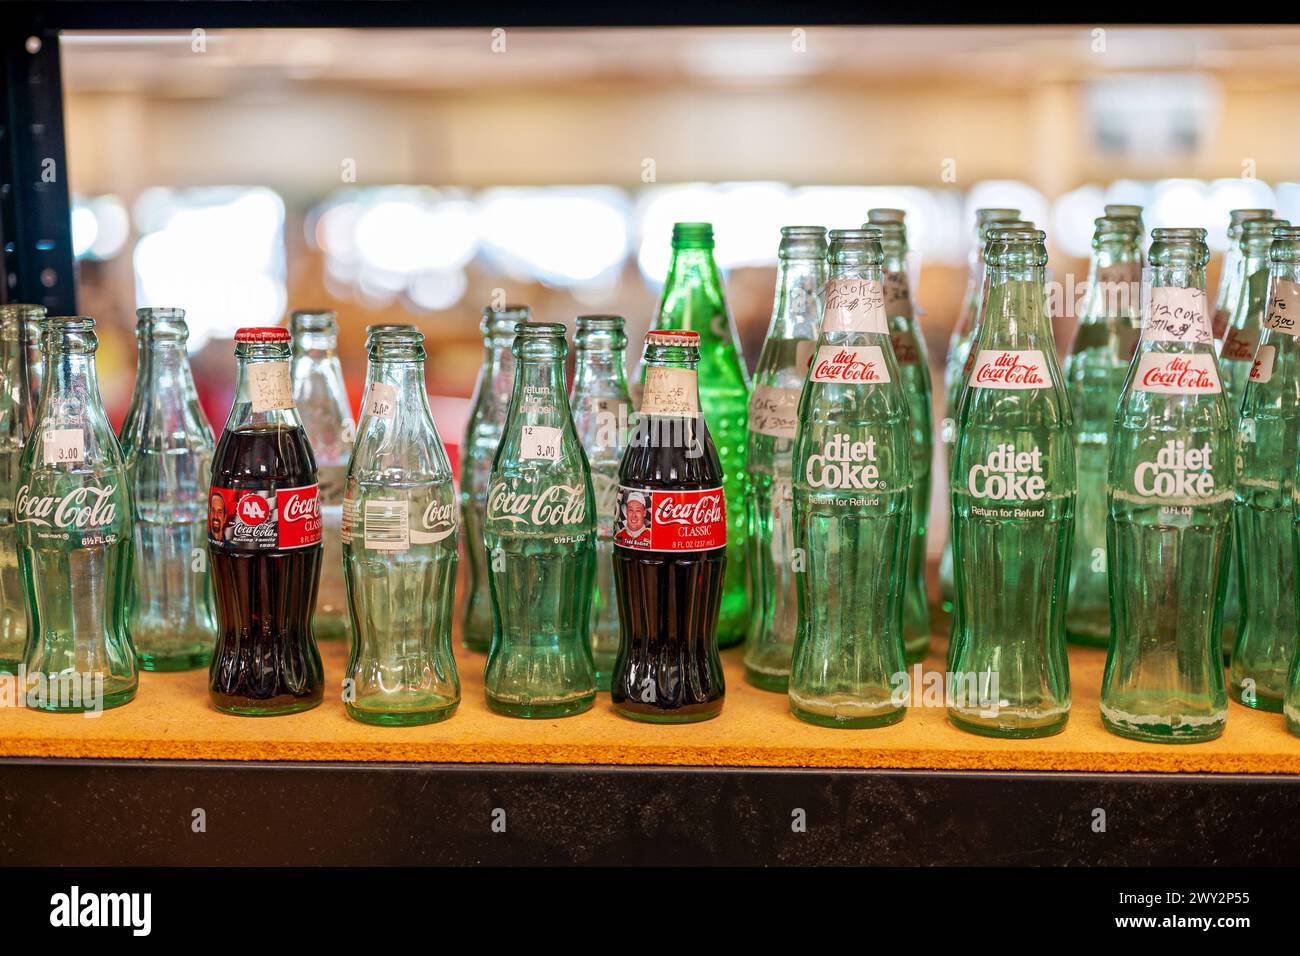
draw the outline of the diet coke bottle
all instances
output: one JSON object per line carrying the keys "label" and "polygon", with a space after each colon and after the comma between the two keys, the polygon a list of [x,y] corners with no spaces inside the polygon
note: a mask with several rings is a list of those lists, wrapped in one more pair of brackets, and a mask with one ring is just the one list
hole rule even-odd
{"label": "diet coke bottle", "polygon": [[323,672],[311,622],[320,573],[322,525],[315,460],[294,403],[289,366],[291,336],[285,328],[241,328],[235,337],[238,367],[235,400],[215,452],[208,501],[208,540],[213,585],[217,600],[218,638],[210,669],[210,696],[217,709],[239,715],[272,715],[298,712],[317,706],[322,700]]}
{"label": "diet coke bottle", "polygon": [[626,717],[653,722],[691,722],[715,717],[721,710],[725,688],[716,639],[727,557],[727,521],[722,466],[701,409],[696,369],[699,362],[699,334],[693,331],[653,330],[646,337],[643,361],[645,384],[638,418],[620,467],[618,506],[614,531],[614,565],[622,632],[610,693],[616,711]]}

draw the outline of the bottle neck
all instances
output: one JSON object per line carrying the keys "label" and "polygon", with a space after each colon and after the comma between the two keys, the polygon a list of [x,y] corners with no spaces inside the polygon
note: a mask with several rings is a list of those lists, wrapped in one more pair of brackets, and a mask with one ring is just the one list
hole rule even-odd
{"label": "bottle neck", "polygon": [[625,395],[627,391],[625,348],[597,348],[578,346],[575,351],[574,392],[592,393],[601,390]]}
{"label": "bottle neck", "polygon": [[721,339],[715,318],[724,308],[723,284],[711,248],[689,247],[675,247],[666,281],[659,311],[658,326],[666,328],[675,328],[696,331],[702,339],[716,340]]}
{"label": "bottle neck", "polygon": [[987,299],[978,335],[978,349],[1043,349],[1053,345],[1053,338],[1046,306],[1045,286],[1046,270],[1044,266],[1025,264],[991,265],[986,269]]}
{"label": "bottle neck", "polygon": [[1141,251],[1136,240],[1115,239],[1102,241],[1095,250],[1090,264],[1088,284],[1088,297],[1079,316],[1079,325],[1103,324],[1118,318],[1126,318],[1134,322],[1139,316],[1140,289],[1142,266]]}
{"label": "bottle neck", "polygon": [[768,338],[783,339],[815,338],[819,322],[819,301],[828,277],[825,257],[781,259],[778,266],[776,292],[772,318]]}
{"label": "bottle neck", "polygon": [[517,356],[512,401],[514,406],[533,420],[561,422],[565,417],[564,412],[566,408],[564,360],[562,354],[551,357],[529,356]]}
{"label": "bottle neck", "polygon": [[274,344],[239,344],[237,348],[237,372],[235,398],[226,430],[261,427],[303,427],[293,399],[289,349],[285,346]]}
{"label": "bottle neck", "polygon": [[151,391],[179,391],[188,396],[194,389],[192,372],[184,339],[142,337],[139,343],[137,373],[139,382]]}

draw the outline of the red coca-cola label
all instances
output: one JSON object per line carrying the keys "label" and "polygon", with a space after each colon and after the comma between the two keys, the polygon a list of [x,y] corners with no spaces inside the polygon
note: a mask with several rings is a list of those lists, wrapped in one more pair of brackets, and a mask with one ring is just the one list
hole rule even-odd
{"label": "red coca-cola label", "polygon": [[1215,311],[1212,320],[1212,334],[1215,339],[1223,339],[1228,328],[1229,323],[1231,319],[1231,311],[1224,309],[1219,309]]}
{"label": "red coca-cola label", "polygon": [[1038,350],[982,350],[977,353],[970,379],[971,384],[979,388],[1015,390],[1030,389],[1042,389],[1050,386],[1050,375],[1044,354]]}
{"label": "red coca-cola label", "polygon": [[1230,328],[1223,342],[1220,353],[1220,360],[1248,362],[1253,361],[1258,341],[1258,330]]}
{"label": "red coca-cola label", "polygon": [[306,547],[320,543],[322,535],[319,486],[314,484],[291,488],[267,489],[232,489],[212,487],[209,496],[208,536],[210,545],[230,550],[285,550]]}
{"label": "red coca-cola label", "polygon": [[1217,367],[1213,356],[1207,353],[1172,354],[1155,352],[1149,352],[1140,356],[1133,380],[1135,388],[1142,391],[1167,394],[1218,393],[1222,390]]}
{"label": "red coca-cola label", "polygon": [[916,365],[920,360],[920,355],[915,338],[909,333],[895,331],[891,333],[891,342],[897,363],[901,365]]}
{"label": "red coca-cola label", "polygon": [[835,382],[849,384],[879,384],[891,382],[882,348],[876,345],[847,346],[824,345],[819,347],[812,361],[811,379],[815,382]]}
{"label": "red coca-cola label", "polygon": [[693,490],[657,490],[620,485],[614,529],[614,541],[617,546],[638,550],[674,552],[691,552],[726,547],[727,534],[725,497],[722,487]]}

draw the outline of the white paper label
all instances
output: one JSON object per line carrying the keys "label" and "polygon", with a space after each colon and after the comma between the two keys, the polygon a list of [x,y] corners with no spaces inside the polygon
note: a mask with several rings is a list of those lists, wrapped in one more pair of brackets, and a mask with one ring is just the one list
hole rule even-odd
{"label": "white paper label", "polygon": [[1145,392],[1165,394],[1214,394],[1222,391],[1215,359],[1212,354],[1196,353],[1191,354],[1148,352],[1139,357],[1138,365],[1133,381],[1133,387]]}
{"label": "white paper label", "polygon": [[794,438],[798,421],[798,406],[801,393],[800,389],[762,385],[754,388],[749,405],[749,428],[753,432],[780,438]]}
{"label": "white paper label", "polygon": [[398,389],[392,384],[377,382],[371,384],[367,392],[367,399],[364,413],[381,419],[391,421],[395,414],[398,397]]}
{"label": "white paper label", "polygon": [[1260,346],[1254,358],[1249,377],[1250,381],[1262,383],[1268,382],[1272,376],[1276,348],[1272,345],[1265,344]]}
{"label": "white paper label", "polygon": [[823,332],[848,331],[887,333],[888,329],[884,301],[884,289],[879,281],[852,278],[837,278],[829,281],[826,288],[826,306],[823,322]]}
{"label": "white paper label", "polygon": [[693,418],[699,416],[699,410],[696,371],[672,367],[652,367],[647,370],[643,401],[640,410],[641,414]]}
{"label": "white paper label", "polygon": [[391,551],[404,551],[409,549],[410,540],[409,531],[409,509],[407,500],[370,499],[364,502],[364,544],[367,549]]}
{"label": "white paper label", "polygon": [[1265,321],[1266,327],[1292,336],[1300,336],[1300,285],[1291,280],[1275,280],[1270,294]]}
{"label": "white paper label", "polygon": [[75,464],[84,461],[84,430],[80,428],[56,428],[45,430],[43,434],[43,461],[45,465],[70,463]]}
{"label": "white paper label", "polygon": [[247,372],[251,395],[252,411],[261,412],[294,407],[288,360],[252,364],[248,367]]}
{"label": "white paper label", "polygon": [[521,459],[526,460],[558,461],[561,456],[561,440],[562,430],[558,427],[534,425],[523,426],[521,441]]}
{"label": "white paper label", "polygon": [[972,367],[969,384],[977,388],[1009,390],[1027,390],[1048,388],[1051,384],[1050,372],[1043,352],[1039,350],[995,350],[980,350]]}
{"label": "white paper label", "polygon": [[885,310],[888,317],[897,316],[912,318],[913,314],[908,277],[905,272],[886,272],[884,278],[884,288]]}
{"label": "white paper label", "polygon": [[819,348],[813,360],[811,375],[813,382],[830,382],[848,384],[883,384],[891,381],[882,348],[878,346],[844,346],[824,345]]}
{"label": "white paper label", "polygon": [[1147,319],[1143,334],[1147,341],[1178,342],[1201,344],[1211,344],[1214,339],[1208,313],[1207,299],[1204,291],[1199,289],[1168,287],[1152,287]]}
{"label": "white paper label", "polygon": [[1220,348],[1220,361],[1248,362],[1253,361],[1258,343],[1259,333],[1257,329],[1246,329],[1230,328]]}

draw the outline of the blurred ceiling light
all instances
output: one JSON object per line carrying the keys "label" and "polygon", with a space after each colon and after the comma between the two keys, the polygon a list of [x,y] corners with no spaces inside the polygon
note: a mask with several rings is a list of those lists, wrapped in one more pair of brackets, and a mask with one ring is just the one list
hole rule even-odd
{"label": "blurred ceiling light", "polygon": [[1276,185],[1275,191],[1276,197],[1276,214],[1294,224],[1300,224],[1300,183],[1292,182],[1283,182]]}
{"label": "blurred ceiling light", "polygon": [[[981,208],[1011,207],[1019,209],[1022,219],[1032,221],[1039,229],[1048,230],[1049,203],[1041,193],[1026,183],[1013,180],[987,180],[976,184],[967,195],[965,213],[962,220],[967,224],[968,243],[972,241],[975,221],[975,210]],[[1099,207],[1096,215],[1102,214]]]}
{"label": "blurred ceiling light", "polygon": [[425,273],[414,277],[407,290],[407,297],[413,306],[422,311],[435,311],[449,309],[459,302],[467,290],[468,284],[467,275],[463,269],[453,269]]}
{"label": "blurred ceiling light", "polygon": [[[1197,227],[1206,228],[1208,233],[1215,231],[1206,184],[1198,180],[1184,179],[1169,179],[1154,183],[1148,215],[1144,215],[1148,229]],[[1218,231],[1227,231],[1227,217]]]}
{"label": "blurred ceiling light", "polygon": [[1189,158],[1204,143],[1209,141],[1216,123],[1221,99],[1216,81],[1204,73],[1170,73],[1113,74],[1091,80],[1086,87],[1084,102],[1096,149],[1104,155],[1145,162],[1165,161]]}
{"label": "blurred ceiling light", "polygon": [[431,270],[450,269],[462,266],[473,257],[477,241],[474,212],[470,203],[463,201],[438,201],[432,197],[385,192],[384,197],[362,208],[355,220],[353,239],[356,255],[363,265],[379,270],[408,275]]}
{"label": "blurred ceiling light", "polygon": [[93,210],[87,205],[78,200],[74,200],[71,216],[71,226],[74,257],[78,259],[85,257],[89,252],[98,235],[98,224]]}
{"label": "blurred ceiling light", "polygon": [[112,195],[106,195],[87,200],[79,196],[73,198],[72,221],[73,249],[75,258],[99,261],[111,259],[120,252],[128,237],[130,229],[129,215],[119,198]]}
{"label": "blurred ceiling light", "polygon": [[820,68],[819,58],[808,52],[807,44],[798,49],[789,30],[755,31],[749,36],[694,36],[686,44],[681,63],[689,74],[720,82],[747,83],[757,81],[781,81],[794,79],[817,72]]}
{"label": "blurred ceiling light", "polygon": [[1261,208],[1276,209],[1277,202],[1274,190],[1267,184],[1257,179],[1227,178],[1213,181],[1209,187],[1206,213],[1209,217],[1203,224],[1207,229],[1207,241],[1212,250],[1221,251],[1228,246],[1227,230],[1229,225],[1231,210],[1242,208]]}
{"label": "blurred ceiling light", "polygon": [[655,186],[643,191],[637,201],[635,217],[639,244],[637,255],[637,263],[644,279],[652,286],[661,285],[666,277],[671,255],[671,238],[674,223],[682,221],[710,222],[716,226],[725,212],[719,189],[711,184],[693,183]]}
{"label": "blurred ceiling light", "polygon": [[1086,259],[1090,257],[1095,225],[1094,220],[1104,214],[1104,191],[1097,185],[1085,185],[1062,195],[1053,206],[1050,233],[1056,246],[1069,256]]}
{"label": "blurred ceiling light", "polygon": [[722,209],[719,221],[714,223],[716,248],[715,259],[721,269],[775,265],[777,258],[781,227],[792,224],[790,218],[797,215],[797,208],[792,206],[790,187],[782,183],[754,182],[721,184],[718,194]]}
{"label": "blurred ceiling light", "polygon": [[488,189],[477,198],[485,253],[514,279],[533,279],[550,285],[565,286],[604,281],[621,267],[628,253],[628,203],[623,193],[612,187],[594,186],[590,187],[506,188]]}

